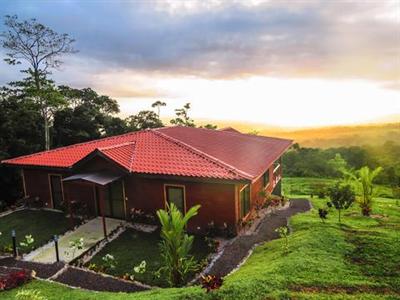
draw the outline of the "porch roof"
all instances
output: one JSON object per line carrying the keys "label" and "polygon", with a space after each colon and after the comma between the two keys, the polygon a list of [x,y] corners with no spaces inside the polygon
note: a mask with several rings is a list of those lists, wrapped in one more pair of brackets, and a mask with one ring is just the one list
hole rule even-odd
{"label": "porch roof", "polygon": [[103,186],[108,184],[117,180],[123,176],[123,174],[119,173],[121,174],[105,170],[103,171],[92,172],[84,173],[80,173],[64,178],[63,181],[83,180],[98,184]]}

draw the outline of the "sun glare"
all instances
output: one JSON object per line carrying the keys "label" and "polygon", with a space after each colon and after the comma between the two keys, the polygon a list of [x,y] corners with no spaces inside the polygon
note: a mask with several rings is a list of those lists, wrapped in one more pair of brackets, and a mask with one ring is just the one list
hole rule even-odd
{"label": "sun glare", "polygon": [[[164,109],[163,116],[172,116],[175,109],[187,102],[192,103],[192,117],[199,118],[225,120],[235,120],[247,122],[256,122],[288,127],[304,127],[349,124],[371,121],[392,114],[400,114],[400,101],[398,91],[386,89],[372,82],[352,80],[340,81],[313,79],[280,79],[261,77],[253,77],[248,79],[226,80],[208,80],[192,78],[176,79],[160,79],[157,85],[162,94],[167,95],[164,99],[170,105]],[[154,99],[144,98],[120,98],[121,110],[128,114],[136,112],[141,109],[149,108],[150,104]]]}

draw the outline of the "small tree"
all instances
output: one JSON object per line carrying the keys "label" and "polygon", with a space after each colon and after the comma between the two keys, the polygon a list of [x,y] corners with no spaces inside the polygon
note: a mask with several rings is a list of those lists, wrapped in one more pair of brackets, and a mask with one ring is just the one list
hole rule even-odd
{"label": "small tree", "polygon": [[184,216],[177,207],[172,203],[166,210],[158,210],[157,215],[161,224],[161,236],[162,240],[160,244],[161,255],[165,265],[158,271],[166,274],[168,283],[172,286],[181,286],[189,273],[196,270],[197,265],[190,253],[193,243],[194,237],[186,234],[185,229],[189,220],[194,216],[197,215],[200,205],[192,206]]}
{"label": "small tree", "polygon": [[175,109],[176,118],[175,118],[171,120],[170,121],[171,124],[176,125],[191,127],[196,127],[194,120],[189,117],[188,113],[191,107],[191,105],[190,103],[186,103],[181,109]]}
{"label": "small tree", "polygon": [[329,196],[331,201],[331,203],[338,211],[339,224],[341,221],[341,211],[344,209],[348,209],[353,203],[355,199],[355,194],[353,189],[351,185],[347,184],[342,184],[338,182],[334,185],[328,189]]}
{"label": "small tree", "polygon": [[166,104],[166,103],[161,101],[157,101],[155,102],[150,106],[153,108],[157,108],[157,113],[159,119],[160,117],[160,107],[164,106],[165,108]]}

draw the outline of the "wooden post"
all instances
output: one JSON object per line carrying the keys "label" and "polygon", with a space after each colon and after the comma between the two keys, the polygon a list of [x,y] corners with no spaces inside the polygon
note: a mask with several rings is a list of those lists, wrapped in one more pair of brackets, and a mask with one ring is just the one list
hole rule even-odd
{"label": "wooden post", "polygon": [[102,192],[96,193],[99,198],[99,203],[100,213],[102,218],[102,222],[103,228],[104,238],[107,238],[107,234],[106,219],[104,213],[104,202],[105,200],[103,196],[103,191],[100,191]]}

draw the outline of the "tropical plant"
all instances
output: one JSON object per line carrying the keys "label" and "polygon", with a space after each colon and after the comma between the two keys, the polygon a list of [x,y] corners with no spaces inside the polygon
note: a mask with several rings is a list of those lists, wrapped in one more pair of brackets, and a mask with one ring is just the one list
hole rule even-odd
{"label": "tropical plant", "polygon": [[110,254],[106,254],[106,255],[102,257],[103,264],[103,268],[104,270],[115,269],[117,264],[116,260],[114,256]]}
{"label": "tropical plant", "polygon": [[202,274],[201,279],[202,287],[206,289],[207,292],[220,288],[222,286],[223,280],[222,278],[214,275],[209,275],[203,276]]}
{"label": "tropical plant", "polygon": [[34,242],[34,237],[33,239],[32,235],[25,235],[24,239],[19,243],[20,247],[25,251],[29,250],[32,246],[32,245]]}
{"label": "tropical plant", "polygon": [[82,250],[84,246],[84,239],[82,238],[78,238],[69,242],[69,251],[66,250],[65,253],[68,257],[71,253],[72,258],[76,257],[75,256],[76,250]]}
{"label": "tropical plant", "polygon": [[373,182],[375,179],[383,169],[380,166],[373,170],[370,170],[368,166],[365,166],[356,172],[356,178],[357,182],[361,185],[362,190],[362,194],[358,201],[361,209],[364,216],[369,216],[372,210],[374,191],[374,187]]}
{"label": "tropical plant", "polygon": [[284,248],[284,253],[288,253],[289,249],[289,239],[288,241],[289,232],[288,227],[284,226],[282,226],[274,230],[279,234],[280,237],[284,239],[283,250]]}
{"label": "tropical plant", "polygon": [[331,186],[328,190],[329,196],[332,204],[338,212],[338,216],[339,224],[341,221],[341,211],[344,209],[348,209],[353,203],[355,199],[355,194],[353,189],[351,185],[338,182],[335,185]]}
{"label": "tropical plant", "polygon": [[183,215],[179,209],[172,203],[164,210],[158,210],[157,215],[161,224],[161,238],[160,247],[162,258],[164,262],[164,266],[158,272],[166,275],[168,283],[172,286],[180,286],[184,284],[186,278],[189,274],[197,269],[197,264],[194,259],[190,254],[192,248],[194,237],[187,234],[185,229],[189,220],[197,214],[200,207],[200,205],[193,206]]}

